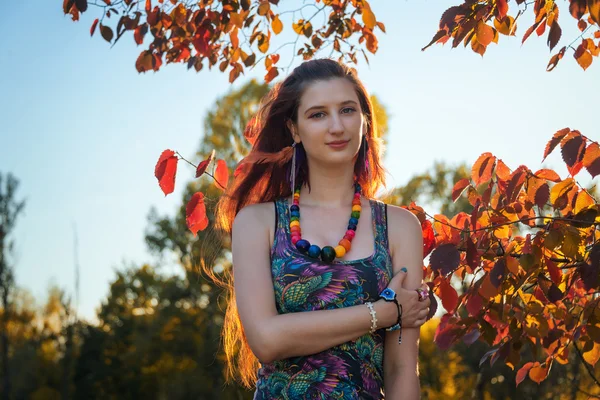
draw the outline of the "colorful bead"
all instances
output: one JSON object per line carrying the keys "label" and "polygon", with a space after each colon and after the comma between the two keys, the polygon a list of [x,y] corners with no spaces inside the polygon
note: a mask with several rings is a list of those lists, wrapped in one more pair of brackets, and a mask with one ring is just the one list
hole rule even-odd
{"label": "colorful bead", "polygon": [[292,244],[300,251],[308,254],[311,258],[320,259],[326,263],[330,263],[334,261],[336,257],[341,258],[351,249],[351,242],[355,236],[355,233],[362,209],[361,198],[361,186],[355,183],[355,193],[352,202],[352,210],[348,228],[343,238],[335,248],[331,246],[326,246],[322,249],[316,245],[311,245],[309,241],[301,238],[299,196],[300,198],[300,187],[295,189],[293,195],[293,203],[290,207],[290,222],[289,224]]}
{"label": "colorful bead", "polygon": [[347,239],[343,238],[345,239],[340,240],[339,245],[343,246],[345,248],[346,252],[349,252],[351,248],[351,242]]}
{"label": "colorful bead", "polygon": [[339,258],[343,257],[346,253],[346,248],[340,245],[339,245],[335,247],[335,249],[336,257]]}
{"label": "colorful bead", "polygon": [[335,259],[336,255],[335,249],[333,247],[329,246],[325,246],[321,251],[321,258],[324,262],[329,263],[330,263]]}
{"label": "colorful bead", "polygon": [[296,247],[299,251],[303,252],[307,252],[310,247],[310,243],[306,240],[302,239],[296,243]]}
{"label": "colorful bead", "polygon": [[308,250],[308,253],[309,257],[314,258],[319,258],[321,251],[320,247],[316,245],[311,245]]}

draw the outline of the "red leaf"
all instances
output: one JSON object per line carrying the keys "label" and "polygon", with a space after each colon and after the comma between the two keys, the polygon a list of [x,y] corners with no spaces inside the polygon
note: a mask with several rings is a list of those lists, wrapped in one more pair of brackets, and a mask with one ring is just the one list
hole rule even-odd
{"label": "red leaf", "polygon": [[471,172],[473,181],[475,186],[476,186],[491,179],[496,159],[491,153],[487,152],[480,155],[480,156],[473,165]]}
{"label": "red leaf", "polygon": [[151,0],[146,0],[145,7],[145,9],[146,13],[150,13],[151,11]]}
{"label": "red leaf", "polygon": [[508,11],[508,7],[507,0],[497,0],[498,19],[501,20],[506,16]]}
{"label": "red leaf", "polygon": [[268,71],[264,78],[266,84],[270,82],[276,77],[279,75],[278,68],[274,66],[272,66]]}
{"label": "red leaf", "polygon": [[454,244],[450,243],[446,243],[439,246],[432,252],[430,259],[431,268],[435,271],[439,271],[442,275],[446,275],[450,273],[456,269],[459,265],[460,261],[460,255],[458,250]]}
{"label": "red leaf", "polygon": [[464,190],[470,183],[469,179],[465,178],[464,178],[456,182],[452,191],[452,199],[455,203],[460,196]]}
{"label": "red leaf", "polygon": [[600,146],[596,143],[592,143],[586,148],[583,160],[583,165],[588,171],[593,178],[598,175],[600,175]]}
{"label": "red leaf", "polygon": [[478,316],[481,311],[483,311],[483,298],[476,292],[478,291],[473,291],[475,292],[472,292],[467,302],[466,306],[467,310],[471,316],[476,317]]}
{"label": "red leaf", "polygon": [[572,167],[578,162],[582,160],[583,158],[585,147],[585,141],[579,132],[573,130],[563,141],[561,147],[562,158],[568,167]]}
{"label": "red leaf", "polygon": [[549,259],[546,259],[546,266],[550,275],[551,280],[557,285],[561,283],[562,277],[562,272],[557,266],[554,262]]}
{"label": "red leaf", "polygon": [[439,291],[439,296],[441,299],[443,307],[450,313],[454,312],[458,303],[458,296],[456,291],[450,284],[447,280],[442,280],[440,284]]}
{"label": "red leaf", "polygon": [[155,167],[155,177],[158,179],[160,188],[161,188],[165,195],[165,196],[173,192],[175,183],[175,174],[176,176],[178,158],[174,154],[173,150],[166,150],[162,152],[162,153]]}
{"label": "red leaf", "polygon": [[525,378],[528,374],[530,369],[534,366],[534,362],[528,362],[521,367],[517,373],[516,378],[516,386],[518,386]]}
{"label": "red leaf", "polygon": [[586,0],[570,0],[569,10],[572,16],[576,19],[581,19],[586,12],[587,4],[586,5]]}
{"label": "red leaf", "polygon": [[427,257],[428,254],[432,251],[435,246],[435,237],[432,225],[429,220],[425,220],[422,224],[423,242],[423,258]]}
{"label": "red leaf", "polygon": [[195,238],[197,236],[197,232],[205,229],[208,225],[208,219],[206,215],[206,208],[204,202],[204,195],[200,192],[195,192],[186,206],[186,223],[189,230],[193,233]]}
{"label": "red leaf", "polygon": [[90,36],[93,36],[94,33],[96,28],[99,21],[99,20],[100,19],[96,18],[93,23],[90,29]]}
{"label": "red leaf", "polygon": [[214,148],[208,158],[201,162],[199,164],[196,170],[196,174],[195,177],[198,178],[202,175],[203,175],[211,161],[214,159],[215,153],[215,152]]}
{"label": "red leaf", "polygon": [[547,43],[551,50],[554,48],[559,41],[561,37],[562,33],[562,29],[561,29],[559,24],[558,24],[557,20],[554,20],[550,29],[548,36]]}
{"label": "red leaf", "polygon": [[563,128],[555,133],[550,141],[547,143],[545,151],[543,157],[542,162],[544,161],[547,156],[548,156],[561,141],[570,131],[570,129],[568,128]]}
{"label": "red leaf", "polygon": [[145,23],[136,28],[134,32],[134,39],[138,46],[139,45],[143,44],[143,41],[144,37],[148,30],[148,25]]}
{"label": "red leaf", "polygon": [[229,177],[229,171],[226,162],[223,160],[218,160],[216,165],[216,169],[214,177],[216,186],[224,190],[227,188]]}

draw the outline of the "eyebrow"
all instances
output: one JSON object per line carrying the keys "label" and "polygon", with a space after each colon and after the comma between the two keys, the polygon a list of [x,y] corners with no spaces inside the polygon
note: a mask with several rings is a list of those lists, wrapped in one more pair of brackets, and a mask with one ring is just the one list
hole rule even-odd
{"label": "eyebrow", "polygon": [[[304,114],[306,115],[309,111],[314,110],[320,109],[324,109],[327,107],[320,105],[315,105],[317,106],[313,106],[307,109]],[[358,104],[356,101],[352,100],[347,100],[340,103],[339,104],[340,106],[349,104],[353,104],[358,105]]]}

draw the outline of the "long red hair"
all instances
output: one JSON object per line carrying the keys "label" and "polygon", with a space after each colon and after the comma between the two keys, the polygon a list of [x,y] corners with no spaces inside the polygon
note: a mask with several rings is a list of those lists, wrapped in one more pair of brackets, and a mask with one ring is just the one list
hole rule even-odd
{"label": "long red hair", "polygon": [[[306,86],[315,81],[342,78],[348,79],[354,86],[366,121],[366,139],[361,146],[355,162],[355,174],[365,196],[372,198],[381,187],[385,185],[385,172],[380,161],[381,143],[378,133],[372,104],[367,91],[357,76],[355,70],[341,63],[327,59],[316,59],[302,63],[283,81],[276,84],[264,98],[256,114],[247,125],[244,135],[254,145],[248,156],[243,159],[236,170],[235,178],[217,204],[215,214],[216,228],[230,234],[234,218],[244,206],[256,203],[269,202],[282,197],[291,195],[292,189],[288,178],[293,150],[293,139],[286,122],[290,120],[297,123],[297,112],[300,98]],[[227,363],[227,379],[238,378],[243,385],[249,388],[253,387],[256,381],[259,363],[248,345],[238,313],[233,285],[233,270],[227,269],[218,277],[204,265],[205,272],[225,286],[227,294],[227,306],[222,333],[223,342]],[[296,182],[309,184],[306,162],[300,168]],[[365,162],[369,163],[369,173],[364,169]],[[363,149],[367,142],[367,150]]]}

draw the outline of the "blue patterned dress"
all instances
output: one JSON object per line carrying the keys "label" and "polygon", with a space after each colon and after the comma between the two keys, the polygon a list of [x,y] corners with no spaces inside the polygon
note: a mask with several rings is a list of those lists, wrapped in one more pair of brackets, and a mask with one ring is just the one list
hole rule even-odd
{"label": "blue patterned dress", "polygon": [[[387,209],[385,204],[376,200],[369,200],[371,208],[375,246],[374,253],[368,257],[357,260],[335,261],[330,265],[312,259],[298,251],[291,243],[289,207],[287,198],[275,201],[277,222],[273,246],[271,250],[271,268],[278,314],[340,308],[363,304],[367,301],[376,301],[380,292],[386,287],[392,275],[392,264],[389,252],[387,229]],[[383,399],[383,350],[385,330],[381,329],[372,334],[368,333],[358,338],[313,355],[294,357],[260,365],[254,400],[289,399]],[[364,312],[368,315],[367,307]]]}

